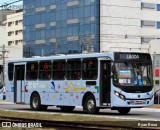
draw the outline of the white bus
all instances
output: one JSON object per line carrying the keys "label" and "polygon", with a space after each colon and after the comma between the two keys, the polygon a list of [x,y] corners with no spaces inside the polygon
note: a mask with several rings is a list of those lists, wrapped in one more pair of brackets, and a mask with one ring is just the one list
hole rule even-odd
{"label": "white bus", "polygon": [[110,108],[113,110],[117,110],[121,114],[127,114],[131,108],[141,108],[145,106],[149,106],[153,105],[154,101],[154,95],[152,75],[152,63],[150,55],[145,53],[109,52],[107,53],[102,53],[80,54],[71,55],[51,56],[47,57],[25,58],[17,60],[9,60],[6,67],[7,71],[6,82],[7,101],[8,100],[15,103],[20,102],[26,104],[30,104],[31,109],[36,110],[46,110],[48,106],[55,106],[59,107],[63,111],[73,111],[76,106],[82,106],[84,112],[91,114],[95,113],[104,108]]}

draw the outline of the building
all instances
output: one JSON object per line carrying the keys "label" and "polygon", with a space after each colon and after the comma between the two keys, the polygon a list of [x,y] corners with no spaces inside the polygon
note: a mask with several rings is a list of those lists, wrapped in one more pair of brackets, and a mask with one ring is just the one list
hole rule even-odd
{"label": "building", "polygon": [[56,0],[40,2],[36,0],[28,0],[23,2],[25,7],[24,14],[24,29],[25,27],[24,34],[24,57],[29,57],[33,55],[43,56],[44,55],[52,55],[56,53],[79,53],[83,50],[87,48],[87,43],[92,43],[96,52],[100,52],[99,41],[99,4],[99,0],[78,0],[74,1],[68,0],[62,0],[54,1]]}
{"label": "building", "polygon": [[[1,17],[0,35],[0,40],[1,38],[0,45],[0,64],[2,64],[4,65],[6,60],[16,58],[22,58],[23,56],[23,52],[22,54],[23,48],[22,40],[23,38],[22,32],[23,28],[22,21],[23,15],[22,10],[13,11],[11,10],[1,10],[0,12],[4,12],[3,13],[3,14],[1,13],[0,17]],[[3,45],[5,45],[5,49],[4,50]],[[2,53],[2,51],[4,52],[6,53]],[[3,17],[1,16],[3,15]]]}
{"label": "building", "polygon": [[20,47],[22,48],[23,44],[23,23],[22,25],[23,21],[22,23],[23,19],[23,10],[20,10],[16,11],[16,13],[8,15],[7,16],[7,21],[6,19],[7,25],[6,23],[7,37],[7,45],[5,46]]}
{"label": "building", "polygon": [[4,25],[4,23],[2,22],[6,21],[6,16],[10,14],[15,13],[15,11],[14,10],[10,10],[4,9],[5,10],[0,10],[0,25]]}
{"label": "building", "polygon": [[50,55],[57,53],[80,53],[88,47],[93,48],[95,52],[118,51],[149,52],[149,42],[150,40],[159,38],[160,34],[159,30],[160,26],[160,1],[150,0],[84,0],[55,0],[49,1],[39,2],[39,0],[28,0],[23,2],[25,7],[23,16],[24,20],[24,51],[24,57],[29,57],[33,55],[43,56]]}
{"label": "building", "polygon": [[6,44],[7,43],[7,39],[6,26],[5,25],[1,25],[0,28],[0,40],[1,38],[0,42],[0,46],[2,46]]}
{"label": "building", "polygon": [[7,39],[6,41],[7,38],[6,31],[6,24],[5,23],[7,15],[10,14],[15,13],[16,12],[12,10],[0,10],[0,37],[1,41],[0,42],[0,46],[2,46],[6,44],[7,43]]}

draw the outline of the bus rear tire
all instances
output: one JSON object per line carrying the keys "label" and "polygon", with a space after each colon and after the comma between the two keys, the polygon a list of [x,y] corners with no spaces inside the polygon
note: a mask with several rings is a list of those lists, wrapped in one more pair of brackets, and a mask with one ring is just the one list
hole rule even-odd
{"label": "bus rear tire", "polygon": [[86,99],[83,106],[83,111],[88,113],[89,114],[94,114],[99,112],[99,108],[96,107],[96,103],[95,99],[93,95],[89,95]]}
{"label": "bus rear tire", "polygon": [[118,112],[122,115],[125,115],[129,113],[131,109],[132,108],[118,108]]}
{"label": "bus rear tire", "polygon": [[66,112],[72,112],[75,108],[75,106],[60,106],[61,111]]}
{"label": "bus rear tire", "polygon": [[47,107],[49,106],[45,105],[41,105],[41,102],[39,94],[35,93],[34,93],[31,98],[30,101],[30,106],[32,110],[39,111],[43,111],[47,110]]}

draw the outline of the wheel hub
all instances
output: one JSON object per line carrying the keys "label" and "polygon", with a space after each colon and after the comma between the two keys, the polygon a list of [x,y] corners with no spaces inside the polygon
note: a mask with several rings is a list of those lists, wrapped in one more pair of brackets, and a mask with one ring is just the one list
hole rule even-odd
{"label": "wheel hub", "polygon": [[33,107],[36,108],[38,107],[38,98],[36,97],[34,97],[33,102]]}
{"label": "wheel hub", "polygon": [[93,110],[95,105],[93,100],[89,100],[87,104],[87,106],[88,110],[92,111]]}

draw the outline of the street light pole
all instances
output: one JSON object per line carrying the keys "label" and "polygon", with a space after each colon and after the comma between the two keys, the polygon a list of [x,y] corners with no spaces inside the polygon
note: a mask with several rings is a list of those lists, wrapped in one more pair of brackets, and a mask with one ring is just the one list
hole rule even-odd
{"label": "street light pole", "polygon": [[3,72],[3,82],[5,82],[5,78],[4,73],[5,75],[4,71],[5,73],[5,59],[9,57],[6,57],[5,54],[8,53],[10,52],[5,49],[5,45],[4,44],[1,48],[3,49],[0,51],[2,54],[2,58]]}

